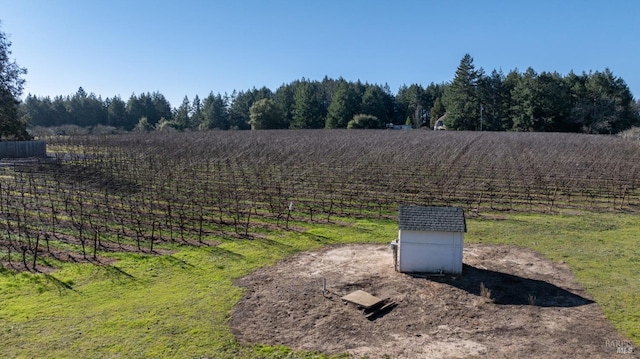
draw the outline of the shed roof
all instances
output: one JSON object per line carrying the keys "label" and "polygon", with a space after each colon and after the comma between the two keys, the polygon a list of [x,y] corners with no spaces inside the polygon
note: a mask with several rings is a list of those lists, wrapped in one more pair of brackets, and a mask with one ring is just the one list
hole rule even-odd
{"label": "shed roof", "polygon": [[404,205],[399,205],[399,229],[404,230],[432,231],[447,232],[466,232],[466,223],[463,209],[458,207],[431,207]]}

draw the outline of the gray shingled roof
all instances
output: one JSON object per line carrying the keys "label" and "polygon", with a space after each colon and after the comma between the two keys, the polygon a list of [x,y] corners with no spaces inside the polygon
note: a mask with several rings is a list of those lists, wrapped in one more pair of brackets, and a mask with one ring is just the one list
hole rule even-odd
{"label": "gray shingled roof", "polygon": [[399,229],[404,230],[432,231],[449,232],[466,232],[466,223],[463,209],[456,207],[427,207],[421,206],[399,205]]}

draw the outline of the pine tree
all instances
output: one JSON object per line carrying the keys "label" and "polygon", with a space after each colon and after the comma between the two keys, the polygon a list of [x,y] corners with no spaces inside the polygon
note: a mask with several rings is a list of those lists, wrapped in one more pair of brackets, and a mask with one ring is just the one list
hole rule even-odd
{"label": "pine tree", "polygon": [[203,121],[200,126],[200,129],[211,129],[218,128],[216,129],[226,130],[229,128],[228,115],[228,99],[226,95],[224,97],[219,94],[215,95],[211,92],[203,101],[202,111]]}
{"label": "pine tree", "polygon": [[290,128],[310,129],[323,128],[325,124],[322,104],[319,98],[318,84],[304,80],[297,84],[294,95],[293,116]]}
{"label": "pine tree", "polygon": [[477,71],[473,63],[473,59],[469,54],[465,54],[460,63],[457,69],[456,74],[451,84],[447,88],[443,100],[446,110],[447,116],[445,122],[447,128],[455,130],[472,130],[479,129],[479,118],[480,104],[477,91],[478,80],[480,76],[481,72]]}
{"label": "pine tree", "polygon": [[294,97],[296,82],[289,84],[284,84],[279,88],[276,91],[273,98],[276,106],[278,107],[279,111],[283,117],[281,121],[283,128],[289,128],[293,120],[293,111]]}
{"label": "pine tree", "polygon": [[584,131],[590,133],[599,133],[604,134],[620,132],[634,125],[638,126],[640,119],[639,114],[634,111],[633,97],[629,89],[624,80],[617,78],[608,68],[603,72],[596,72],[589,75],[585,84],[586,92],[589,103],[586,116],[588,119],[584,125]]}
{"label": "pine tree", "polygon": [[328,108],[328,112],[325,125],[326,128],[346,128],[349,121],[353,119],[354,115],[360,112],[360,99],[357,91],[354,86],[343,80],[338,83]]}
{"label": "pine tree", "polygon": [[192,112],[191,116],[189,120],[189,128],[196,129],[200,127],[204,120],[202,109],[202,104],[200,99],[198,95],[196,95],[192,103]]}
{"label": "pine tree", "polygon": [[385,123],[389,122],[389,110],[386,105],[390,100],[386,97],[389,97],[383,88],[377,85],[368,85],[362,97],[361,114],[376,116],[381,123]]}
{"label": "pine tree", "polygon": [[173,118],[173,125],[176,129],[181,130],[187,129],[189,127],[190,121],[191,103],[186,95],[182,103],[175,111]]}
{"label": "pine tree", "polygon": [[508,110],[506,103],[509,97],[509,94],[504,83],[505,77],[502,71],[493,70],[490,75],[481,77],[478,81],[478,88],[481,107],[481,130],[495,131],[511,129],[511,125],[508,119]]}
{"label": "pine tree", "polygon": [[107,99],[107,125],[112,126],[119,128],[125,126],[126,116],[126,105],[122,99],[118,96],[115,96],[111,99]]}
{"label": "pine tree", "polygon": [[425,105],[425,91],[419,84],[413,84],[408,87],[405,85],[401,86],[396,97],[396,103],[398,103],[400,120],[407,125],[411,125],[416,128],[418,128],[422,125],[423,115],[426,110]]}

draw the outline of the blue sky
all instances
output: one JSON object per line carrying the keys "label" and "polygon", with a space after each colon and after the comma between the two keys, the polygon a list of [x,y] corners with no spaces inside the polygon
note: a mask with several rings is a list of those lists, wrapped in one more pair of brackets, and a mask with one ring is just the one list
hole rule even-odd
{"label": "blue sky", "polygon": [[450,1],[304,0],[208,0],[204,1],[132,0],[0,0],[1,29],[12,42],[12,57],[28,71],[24,93],[46,96],[74,94],[79,86],[104,98],[119,95],[126,101],[132,93],[160,91],[176,107],[185,95],[205,97],[209,92],[220,93],[265,86],[275,91],[280,85],[302,78],[320,80],[325,76],[389,85],[394,93],[401,85],[439,83],[451,80],[464,53],[471,53],[477,68],[509,70],[531,67],[538,72],[554,70],[565,76],[571,70],[578,73],[608,69],[627,83],[636,98],[640,98],[640,20],[640,1],[542,0],[537,1],[497,0]]}

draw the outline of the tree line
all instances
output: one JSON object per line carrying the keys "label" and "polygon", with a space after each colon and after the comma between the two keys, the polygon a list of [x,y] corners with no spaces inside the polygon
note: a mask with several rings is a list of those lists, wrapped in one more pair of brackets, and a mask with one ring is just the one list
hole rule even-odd
{"label": "tree line", "polygon": [[639,102],[635,101],[626,83],[609,70],[577,74],[572,72],[564,76],[556,72],[537,73],[532,67],[522,72],[516,69],[505,74],[500,70],[494,70],[487,74],[482,68],[476,69],[471,56],[467,53],[462,59],[451,82],[439,84],[401,86],[394,95],[388,86],[326,77],[320,81],[303,78],[281,86],[274,91],[265,87],[222,94],[213,92],[202,99],[197,95],[191,100],[186,96],[178,107],[173,107],[160,92],[133,94],[125,101],[118,96],[104,99],[81,88],[73,95],[50,98],[29,94],[18,108],[22,121],[34,126],[58,126],[69,124],[85,127],[102,125],[126,131],[236,129],[383,128],[391,123],[432,128],[438,119],[442,119],[446,128],[453,130],[529,131],[599,133],[617,133],[634,126],[640,126]]}
{"label": "tree line", "polygon": [[467,53],[461,61],[453,80],[446,88],[438,114],[447,114],[444,123],[448,128],[460,130],[502,130],[556,132],[615,133],[640,125],[640,103],[635,101],[626,83],[608,70],[577,74],[571,72],[565,76],[552,72],[538,73],[530,67],[523,72],[512,70],[506,75],[500,71],[493,70],[488,76],[483,69],[476,70],[471,56]]}
{"label": "tree line", "polygon": [[336,79],[326,77],[321,81],[302,79],[280,86],[275,92],[265,87],[243,91],[234,91],[230,94],[211,93],[203,99],[196,95],[191,101],[186,95],[179,106],[173,108],[163,95],[157,92],[151,93],[133,94],[125,101],[118,96],[104,99],[92,93],[87,93],[81,86],[75,94],[67,96],[41,97],[29,94],[21,105],[20,113],[31,126],[58,126],[69,124],[85,127],[101,125],[114,127],[129,131],[134,130],[171,129],[182,130],[233,129],[342,128],[350,127],[371,128],[380,128],[387,123],[403,123],[410,121],[420,127],[415,107],[424,108],[422,104],[442,95],[443,85],[431,84],[425,89],[418,85],[402,86],[397,95],[393,95],[388,86]]}

